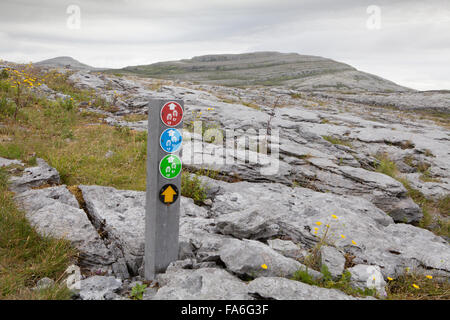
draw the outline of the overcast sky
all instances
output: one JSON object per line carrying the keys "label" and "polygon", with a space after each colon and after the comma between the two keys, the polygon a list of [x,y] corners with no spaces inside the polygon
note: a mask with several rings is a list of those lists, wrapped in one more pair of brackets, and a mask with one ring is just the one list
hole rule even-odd
{"label": "overcast sky", "polygon": [[[218,53],[238,53],[260,51],[296,52],[302,54],[316,55],[347,63],[361,70],[381,76],[402,85],[421,90],[438,89],[450,89],[450,0],[291,0],[124,0],[78,1],[20,0],[10,1],[0,0],[0,59],[18,62],[34,62],[57,56],[71,56],[84,63],[98,67],[120,67],[193,57],[198,55]],[[77,7],[80,11],[80,20],[77,19]]]}

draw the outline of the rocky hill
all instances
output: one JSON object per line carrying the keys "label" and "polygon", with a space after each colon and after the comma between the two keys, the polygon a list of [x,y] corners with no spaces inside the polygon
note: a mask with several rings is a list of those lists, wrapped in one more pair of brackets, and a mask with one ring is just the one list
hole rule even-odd
{"label": "rocky hill", "polygon": [[71,57],[65,56],[59,56],[61,57],[57,57],[45,60],[38,62],[35,63],[35,65],[44,67],[59,68],[69,68],[75,70],[101,70],[100,68],[96,68],[82,63]]}
{"label": "rocky hill", "polygon": [[352,91],[411,91],[410,89],[403,87],[385,79],[357,70],[351,66],[329,59],[316,56],[302,55],[295,53],[263,52],[253,52],[255,53],[206,55],[177,61],[162,62],[146,65],[125,67],[122,71],[155,78],[173,79],[230,86],[264,85],[269,86],[280,85],[290,88],[302,90],[318,90],[323,91],[327,90]]}

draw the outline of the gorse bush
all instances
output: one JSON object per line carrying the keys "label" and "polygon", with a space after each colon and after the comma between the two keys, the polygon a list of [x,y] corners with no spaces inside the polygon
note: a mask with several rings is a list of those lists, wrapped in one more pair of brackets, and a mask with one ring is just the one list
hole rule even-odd
{"label": "gorse bush", "polygon": [[36,85],[40,86],[40,83],[36,76],[36,71],[31,65],[27,65],[17,69],[11,69],[7,68],[7,77],[4,81],[7,81],[10,85],[8,92],[12,90],[12,94],[10,94],[15,103],[15,108],[13,116],[16,120],[19,109],[23,108],[29,105],[35,98],[34,94],[32,90]]}

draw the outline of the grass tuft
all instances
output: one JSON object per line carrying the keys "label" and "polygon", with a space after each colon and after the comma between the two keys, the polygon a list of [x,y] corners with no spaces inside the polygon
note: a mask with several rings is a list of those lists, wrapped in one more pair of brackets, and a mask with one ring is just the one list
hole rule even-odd
{"label": "grass tuft", "polygon": [[450,300],[450,284],[447,280],[443,281],[437,281],[433,279],[429,279],[424,275],[418,275],[411,273],[405,273],[405,274],[389,282],[387,287],[388,299],[393,300]]}
{"label": "grass tuft", "polygon": [[[439,199],[435,200],[427,198],[422,192],[412,187],[410,182],[406,178],[401,176],[395,162],[390,159],[386,153],[374,155],[379,160],[379,164],[376,167],[376,171],[387,175],[402,183],[407,191],[407,193],[415,203],[419,205],[423,213],[423,217],[419,224],[420,227],[427,229],[440,236],[450,237],[450,222],[447,218],[450,211],[450,196],[445,196]],[[427,173],[428,167],[423,165],[422,170]]]}
{"label": "grass tuft", "polygon": [[346,146],[350,148],[352,148],[353,147],[351,143],[347,141],[337,138],[330,136],[325,135],[321,137],[331,143],[337,145],[341,145]]}
{"label": "grass tuft", "polygon": [[182,189],[181,192],[183,196],[188,197],[193,199],[196,204],[202,204],[206,199],[207,193],[205,184],[201,180],[198,175],[183,171],[181,178],[181,185]]}

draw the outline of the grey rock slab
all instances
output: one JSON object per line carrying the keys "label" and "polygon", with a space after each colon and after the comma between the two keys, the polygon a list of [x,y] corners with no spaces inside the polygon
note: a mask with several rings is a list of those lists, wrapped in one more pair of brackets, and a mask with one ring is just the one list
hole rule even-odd
{"label": "grey rock slab", "polygon": [[195,270],[177,269],[174,270],[168,269],[166,273],[157,275],[157,280],[161,287],[155,295],[150,298],[153,300],[184,300],[188,299],[195,300],[248,300],[252,298],[247,293],[247,284],[235,277],[223,269],[211,268],[203,268]]}
{"label": "grey rock slab", "polygon": [[[196,142],[188,140],[184,143],[183,152],[183,163],[186,167],[194,169],[201,169],[207,166],[213,170],[219,171],[222,175],[251,182],[271,182],[282,183],[290,186],[295,181],[301,185],[306,186],[312,189],[344,195],[353,195],[363,197],[373,203],[386,212],[391,213],[395,220],[401,222],[418,222],[422,216],[421,210],[407,195],[407,191],[400,182],[386,175],[361,168],[359,163],[353,156],[343,152],[333,145],[326,147],[314,144],[307,147],[292,143],[280,144],[280,156],[257,154],[252,151],[225,149],[221,146],[205,143],[199,145],[203,148],[195,148]],[[339,161],[347,165],[338,165]],[[256,159],[249,162],[245,159]]]}
{"label": "grey rock slab", "polygon": [[390,214],[391,217],[397,222],[403,222],[407,223],[416,222],[422,218],[423,214],[419,206],[412,201],[412,199],[406,196],[407,191],[400,182],[386,175],[380,173],[367,171],[361,168],[344,167],[340,167],[340,170],[344,176],[359,182],[363,182],[364,187],[372,190],[372,194],[368,194],[356,191],[355,194],[359,194],[369,200],[384,211]]}
{"label": "grey rock slab", "polygon": [[413,188],[418,190],[422,193],[428,198],[438,200],[450,194],[450,178],[443,178],[441,174],[436,175],[435,179],[439,179],[437,181],[429,182],[425,182],[420,179],[422,174],[420,173],[411,173],[405,175],[408,180]]}
{"label": "grey rock slab", "polygon": [[111,246],[116,247],[115,253],[118,259],[122,253],[129,268],[136,274],[142,262],[142,258],[144,254],[145,228],[145,193],[136,191],[124,190],[120,190],[110,187],[92,186],[81,185],[79,186],[85,201],[87,210],[96,228],[103,230],[107,233],[107,238]]}
{"label": "grey rock slab", "polygon": [[[330,225],[328,240],[341,251],[355,256],[354,263],[378,265],[385,276],[393,277],[402,273],[405,268],[420,265],[424,268],[439,270],[450,275],[450,247],[447,241],[424,229],[405,224],[394,224],[392,218],[365,199],[352,196],[341,196],[328,193],[322,193],[303,188],[292,188],[279,184],[260,183],[256,184],[245,182],[234,183],[216,182],[220,187],[211,210],[215,217],[217,232],[240,238],[257,239],[269,234],[275,237],[288,236],[295,242],[308,249],[315,245],[324,232],[326,223]],[[335,215],[339,219],[334,219],[331,215]],[[319,229],[316,235],[314,227]],[[318,227],[317,222],[322,223]]]}
{"label": "grey rock slab", "polygon": [[145,292],[144,292],[142,300],[152,300],[158,291],[158,289],[154,287],[149,287],[151,288],[146,288]]}
{"label": "grey rock slab", "polygon": [[[420,220],[423,215],[420,207],[416,204],[407,196],[407,192],[403,185],[398,181],[388,176],[383,174],[349,166],[337,166],[330,161],[325,162],[317,162],[317,158],[309,161],[321,170],[315,172],[309,184],[321,191],[330,192],[341,195],[352,195],[361,197],[370,201],[387,213],[390,213],[394,219],[399,222],[416,222]],[[299,175],[303,175],[301,171]]]}
{"label": "grey rock slab", "polygon": [[110,125],[115,126],[127,127],[134,130],[141,131],[146,131],[148,127],[148,122],[144,120],[145,121],[130,122],[119,119],[115,117],[111,116],[104,119],[105,122]]}
{"label": "grey rock slab", "polygon": [[[86,203],[87,210],[93,221],[96,228],[106,231],[108,240],[112,246],[117,248],[116,253],[119,260],[122,254],[129,268],[136,275],[142,263],[142,258],[144,254],[145,232],[145,192],[126,190],[120,190],[110,187],[79,185]],[[189,255],[190,242],[183,237],[184,234],[190,234],[195,230],[208,230],[208,222],[203,217],[207,216],[207,211],[203,208],[195,205],[192,199],[181,197],[180,248],[188,250],[184,254]]]}
{"label": "grey rock slab", "polygon": [[382,296],[386,296],[386,292],[385,289],[386,283],[382,274],[379,266],[375,266],[359,264],[355,266],[348,269],[351,275],[350,283],[353,287],[358,288],[363,290],[367,288],[370,289],[374,289]]}
{"label": "grey rock slab", "polygon": [[321,94],[324,96],[335,97],[346,101],[372,105],[389,106],[393,106],[399,109],[419,109],[430,110],[434,109],[447,111],[450,107],[449,98],[449,94],[445,92],[435,92],[431,93],[425,92],[394,92],[379,94],[372,94],[368,92],[362,92],[349,95],[347,94],[336,92],[333,93],[330,92]]}
{"label": "grey rock slab", "polygon": [[326,265],[329,271],[333,278],[337,279],[341,276],[344,270],[345,262],[345,258],[340,251],[333,247],[329,246],[322,246],[320,249],[321,262],[321,266]]}
{"label": "grey rock slab", "polygon": [[82,300],[105,300],[112,294],[116,292],[120,289],[122,285],[122,281],[111,276],[108,277],[104,276],[94,276],[81,280],[78,284],[80,288],[79,295]]}
{"label": "grey rock slab", "polygon": [[70,241],[80,252],[81,263],[87,266],[106,265],[110,265],[114,260],[95,230],[86,216],[83,210],[74,208],[58,202],[56,202],[26,216],[27,218],[40,234]]}
{"label": "grey rock slab", "polygon": [[180,244],[185,243],[190,246],[191,252],[191,256],[185,255],[179,258],[195,257],[198,262],[208,262],[212,261],[215,262],[220,260],[219,250],[223,245],[229,238],[225,236],[207,232],[206,231],[192,228],[191,227],[187,228],[185,224],[180,225]]}
{"label": "grey rock slab", "polygon": [[267,299],[286,300],[358,300],[355,298],[345,294],[335,289],[328,289],[309,285],[301,282],[279,277],[260,277],[250,282],[248,286],[248,293],[259,298]]}
{"label": "grey rock slab", "polygon": [[46,277],[41,279],[37,282],[35,289],[34,287],[33,290],[40,290],[47,289],[53,286],[55,282],[51,279]]}
{"label": "grey rock slab", "polygon": [[45,184],[52,184],[50,185],[60,184],[60,179],[59,174],[54,168],[49,166],[43,159],[37,158],[37,166],[24,169],[22,176],[13,176],[9,179],[10,183],[10,189],[16,193],[20,193],[32,188],[38,187]]}
{"label": "grey rock slab", "polygon": [[272,240],[268,240],[267,243],[271,248],[285,256],[290,258],[297,259],[303,258],[307,255],[306,250],[301,248],[298,244],[296,244],[289,240],[273,239]]}
{"label": "grey rock slab", "polygon": [[248,238],[259,239],[270,238],[281,234],[279,225],[278,224],[277,216],[270,217],[270,215],[261,215],[261,211],[269,211],[276,208],[275,202],[272,206],[256,205],[250,208],[246,208],[241,211],[237,211],[226,215],[221,216],[216,219],[216,230],[222,234],[229,235],[242,239]]}
{"label": "grey rock slab", "polygon": [[438,270],[443,271],[449,275],[450,269],[450,245],[446,240],[425,229],[406,224],[394,224],[387,227],[386,231],[390,233],[391,247],[394,255],[398,255],[404,259],[406,263],[403,264],[403,269],[408,267],[412,269],[417,265],[429,270]]}
{"label": "grey rock slab", "polygon": [[60,186],[42,189],[28,190],[16,196],[15,199],[25,211],[27,218],[40,234],[52,236],[59,239],[66,239],[72,243],[80,252],[81,264],[91,268],[101,265],[111,265],[114,261],[112,254],[105,245],[83,210],[79,208],[78,203],[73,195],[69,192],[65,186]]}
{"label": "grey rock slab", "polygon": [[292,121],[299,122],[303,122],[303,121],[315,123],[318,123],[322,120],[316,112],[312,112],[304,109],[294,108],[281,108],[276,110],[277,111],[276,115],[280,117],[285,118]]}
{"label": "grey rock slab", "polygon": [[82,89],[90,89],[99,90],[104,89],[106,84],[105,80],[94,74],[88,73],[90,72],[81,71],[71,75],[68,79],[70,82],[74,83],[75,87]]}
{"label": "grey rock slab", "polygon": [[0,167],[6,167],[12,165],[18,165],[22,166],[24,165],[21,161],[13,159],[8,159],[0,157]]}
{"label": "grey rock slab", "polygon": [[69,191],[65,185],[60,185],[62,186],[58,186],[40,189],[29,190],[15,196],[15,198],[20,204],[22,208],[29,212],[34,212],[46,206],[54,203],[59,202],[78,209],[80,208],[78,202],[73,194]]}
{"label": "grey rock slab", "polygon": [[[225,264],[226,269],[238,275],[243,276],[257,277],[262,276],[276,276],[287,277],[291,276],[297,271],[302,268],[306,268],[302,264],[295,260],[286,257],[275,251],[268,246],[260,242],[253,240],[248,240],[228,239],[221,247],[219,251],[220,260]],[[268,268],[262,268],[263,264]]]}
{"label": "grey rock slab", "polygon": [[113,292],[107,292],[107,293],[103,295],[103,299],[100,300],[130,300],[129,298],[125,297]]}

